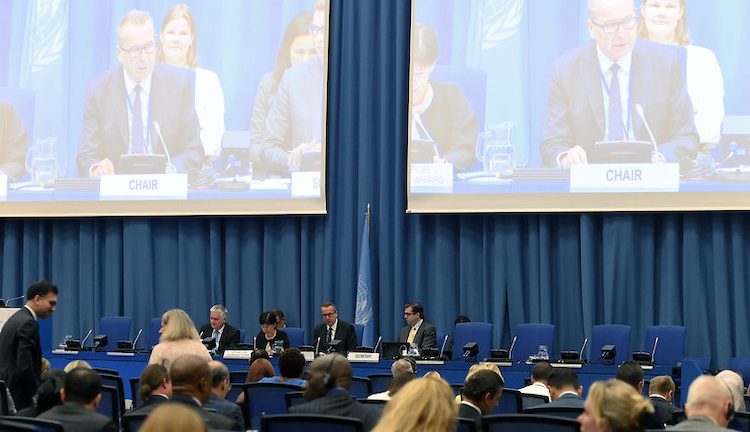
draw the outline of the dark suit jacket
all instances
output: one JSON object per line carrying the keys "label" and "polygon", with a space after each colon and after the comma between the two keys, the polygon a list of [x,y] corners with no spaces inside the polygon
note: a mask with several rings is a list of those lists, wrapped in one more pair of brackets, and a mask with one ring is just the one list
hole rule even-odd
{"label": "dark suit jacket", "polygon": [[[195,110],[195,73],[190,70],[177,68],[162,64],[157,64],[151,77],[150,110],[150,120],[148,126],[153,153],[164,154],[164,149],[152,125],[155,120],[159,123],[164,142],[169,151],[172,163],[179,173],[192,173],[199,168],[203,155],[203,148],[200,140],[198,119]],[[88,177],[90,167],[105,158],[109,158],[115,165],[115,171],[120,156],[128,153],[130,131],[128,123],[128,106],[124,77],[122,68],[118,68],[97,79],[90,87],[87,96],[80,147],[77,161],[79,176]]]}
{"label": "dark suit jacket", "polygon": [[[241,342],[240,337],[240,331],[236,328],[228,324],[225,324],[217,349],[218,354],[222,354],[227,349],[231,349],[236,347]],[[212,337],[213,333],[213,328],[207,323],[206,325],[202,326],[199,333],[203,334],[202,338]]]}
{"label": "dark suit jacket", "polygon": [[730,431],[732,430],[718,425],[711,419],[704,416],[694,416],[678,424],[669,430],[685,431],[689,431],[693,432],[698,431],[715,432]]}
{"label": "dark suit jacket", "polygon": [[144,405],[140,407],[125,414],[125,415],[132,414],[149,414],[161,404],[170,401],[165,397],[160,396],[152,396],[149,400],[144,402]]}
{"label": "dark suit jacket", "polygon": [[[432,348],[437,346],[436,333],[436,328],[425,321],[423,321],[416,333],[413,341],[420,349],[427,348]],[[401,328],[399,338],[399,342],[406,342],[410,331],[412,327],[407,325]]]}
{"label": "dark suit jacket", "polygon": [[556,407],[565,407],[584,408],[584,400],[580,396],[569,394],[565,394],[557,399],[546,404],[543,404],[533,408],[543,409],[545,407],[555,408]]}
{"label": "dark suit jacket", "polygon": [[170,402],[179,403],[190,407],[196,410],[211,429],[230,430],[235,430],[239,431],[243,430],[241,425],[237,424],[237,422],[229,418],[212,411],[209,411],[200,407],[191,396],[175,392]]}
{"label": "dark suit jacket", "polygon": [[21,120],[18,114],[13,106],[6,103],[0,102],[0,171],[8,175],[11,180],[18,180],[25,174],[25,158],[26,154],[28,137]]}
{"label": "dark suit jacket", "polygon": [[[333,336],[333,340],[340,340],[339,352],[345,354],[357,347],[356,331],[353,325],[339,319],[337,325],[336,332]],[[314,347],[317,342],[317,338],[320,338],[319,352],[327,352],[327,326],[324,324],[320,324],[314,330],[312,344]]]}
{"label": "dark suit jacket", "polygon": [[669,402],[664,399],[657,397],[649,397],[650,402],[651,402],[655,409],[655,417],[662,423],[666,423],[671,420],[672,413],[678,410],[673,404]]}
{"label": "dark suit jacket", "polygon": [[293,414],[314,414],[340,416],[349,417],[361,420],[364,424],[364,430],[369,431],[376,425],[379,419],[379,413],[374,407],[363,404],[352,399],[348,392],[342,389],[334,389],[324,396],[302,404],[294,406],[289,408],[289,412]]}
{"label": "dark suit jacket", "polygon": [[226,399],[222,399],[212,393],[209,401],[203,406],[207,409],[213,409],[217,413],[233,420],[240,425],[240,430],[245,430],[243,413],[239,405]]}
{"label": "dark suit jacket", "polygon": [[12,315],[5,324],[0,332],[0,379],[4,381],[9,388],[17,410],[21,410],[34,404],[32,398],[40,385],[41,365],[41,347],[38,324],[31,313],[26,307],[22,307],[19,311]]}
{"label": "dark suit jacket", "polygon": [[89,410],[77,403],[69,402],[62,405],[55,406],[37,417],[44,420],[52,420],[62,423],[66,431],[89,432],[117,432],[118,428],[113,419],[109,418],[94,411]]}
{"label": "dark suit jacket", "polygon": [[[634,109],[635,104],[641,104],[660,150],[668,162],[677,162],[695,157],[699,138],[693,122],[693,110],[686,88],[685,71],[680,59],[679,48],[638,39],[632,54],[630,86],[632,90],[629,101],[634,136],[637,140],[651,141],[643,122]],[[564,55],[556,64],[552,72],[541,152],[546,166],[556,166],[559,154],[579,144],[590,156],[594,143],[603,139],[605,127],[601,74],[595,43]]]}
{"label": "dark suit jacket", "polygon": [[276,341],[282,341],[284,349],[290,348],[290,344],[287,333],[282,330],[277,329],[275,337],[271,340],[266,339],[265,334],[261,331],[256,335],[255,339],[256,349],[261,349],[265,350],[268,344],[271,344],[271,348],[272,350]]}
{"label": "dark suit jacket", "polygon": [[464,403],[459,404],[458,417],[461,418],[465,418],[474,420],[478,428],[477,430],[481,430],[482,422],[482,414],[475,409],[475,408]]}

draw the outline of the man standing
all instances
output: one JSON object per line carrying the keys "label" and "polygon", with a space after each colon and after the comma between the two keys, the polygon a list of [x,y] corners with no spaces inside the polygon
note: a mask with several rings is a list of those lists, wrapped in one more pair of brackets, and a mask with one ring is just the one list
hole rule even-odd
{"label": "man standing", "polygon": [[17,411],[33,405],[32,398],[40,384],[41,366],[41,345],[37,320],[47,318],[55,311],[58,295],[58,290],[57,286],[45,280],[32,283],[26,292],[27,304],[9,318],[0,332],[0,379],[4,380],[12,395]]}
{"label": "man standing", "polygon": [[414,302],[406,304],[404,308],[404,318],[408,326],[401,327],[399,338],[399,342],[406,342],[412,345],[416,345],[420,349],[436,347],[436,328],[432,325],[424,321],[424,309],[421,303]]}
{"label": "man standing", "polygon": [[504,383],[502,379],[496,372],[489,370],[480,370],[465,381],[462,393],[462,399],[458,413],[458,417],[463,418],[473,419],[481,430],[482,416],[489,414],[498,406],[503,391]]}
{"label": "man standing", "polygon": [[200,141],[199,125],[194,102],[195,72],[156,63],[157,42],[155,38],[153,22],[148,12],[132,10],[122,19],[117,29],[118,41],[116,53],[122,67],[107,73],[92,84],[87,95],[81,142],[77,161],[79,174],[84,177],[96,177],[118,173],[117,162],[122,154],[165,154],[165,146],[171,159],[171,167],[166,167],[169,172],[191,173],[197,171],[203,157],[203,148]]}
{"label": "man standing", "polygon": [[341,342],[335,350],[344,355],[355,348],[357,344],[356,337],[356,333],[353,325],[347,322],[338,319],[338,312],[336,306],[330,302],[325,302],[321,307],[321,315],[323,320],[323,324],[318,325],[314,330],[313,346],[318,346],[318,352],[329,352],[329,345],[332,341],[337,340]]}
{"label": "man standing", "polygon": [[72,370],[66,374],[64,387],[61,392],[61,398],[63,405],[56,406],[41,414],[39,418],[43,420],[50,420],[62,423],[66,431],[95,432],[115,432],[119,430],[114,420],[96,412],[101,399],[101,380],[97,372],[90,369],[80,367]]}
{"label": "man standing", "polygon": [[237,346],[240,342],[240,333],[238,329],[228,324],[227,325],[228,311],[221,303],[210,307],[210,320],[209,324],[203,325],[200,330],[200,338],[210,337],[216,341],[216,352],[221,356],[226,349],[231,349]]}
{"label": "man standing", "polygon": [[564,168],[587,163],[596,141],[651,141],[645,124],[636,106],[640,105],[655,138],[659,153],[666,162],[689,162],[697,153],[698,135],[693,122],[693,110],[686,88],[686,77],[678,48],[636,39],[637,16],[633,0],[588,0],[589,13],[588,30],[595,43],[563,56],[556,64],[552,73],[541,151],[545,165]]}

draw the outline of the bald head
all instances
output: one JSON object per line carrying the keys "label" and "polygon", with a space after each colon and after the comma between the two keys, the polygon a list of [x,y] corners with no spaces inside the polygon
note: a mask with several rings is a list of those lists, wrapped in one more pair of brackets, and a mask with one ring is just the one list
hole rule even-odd
{"label": "bald head", "polygon": [[696,416],[707,416],[711,418],[720,425],[724,426],[728,425],[729,419],[727,415],[732,398],[729,388],[716,377],[703,375],[692,382],[689,388],[688,397],[685,409],[688,418]]}
{"label": "bald head", "polygon": [[170,368],[170,373],[172,381],[173,392],[186,394],[197,398],[203,402],[207,401],[210,395],[211,387],[211,373],[207,362],[199,357],[191,355],[184,355],[174,360]]}

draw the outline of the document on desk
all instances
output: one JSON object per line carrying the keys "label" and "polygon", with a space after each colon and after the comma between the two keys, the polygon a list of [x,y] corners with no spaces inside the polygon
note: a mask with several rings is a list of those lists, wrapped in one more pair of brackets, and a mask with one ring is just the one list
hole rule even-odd
{"label": "document on desk", "polygon": [[639,192],[679,192],[679,163],[640,163],[638,164],[603,164],[577,165],[570,168],[570,192],[575,193]]}

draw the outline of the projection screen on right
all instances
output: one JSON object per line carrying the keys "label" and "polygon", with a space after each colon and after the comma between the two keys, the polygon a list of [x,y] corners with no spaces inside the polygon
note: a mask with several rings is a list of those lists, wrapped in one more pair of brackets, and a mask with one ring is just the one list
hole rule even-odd
{"label": "projection screen on right", "polygon": [[489,212],[742,210],[750,208],[750,69],[750,31],[744,23],[750,21],[750,3],[740,0],[713,2],[691,0],[414,0],[411,26],[409,132],[407,145],[408,213]]}

